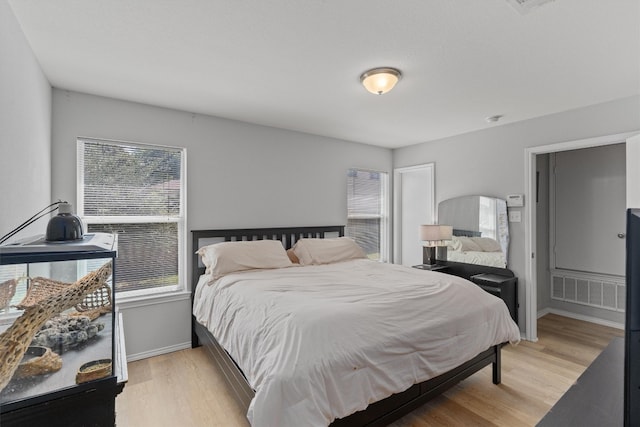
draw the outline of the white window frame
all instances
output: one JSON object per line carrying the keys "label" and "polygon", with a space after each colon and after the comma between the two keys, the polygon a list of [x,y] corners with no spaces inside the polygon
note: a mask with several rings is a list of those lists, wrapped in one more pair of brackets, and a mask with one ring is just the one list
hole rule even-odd
{"label": "white window frame", "polygon": [[[348,219],[380,218],[380,234],[379,238],[380,246],[380,255],[379,262],[388,262],[390,256],[389,251],[389,173],[384,171],[354,167],[349,167],[346,172],[348,178],[348,170],[356,170],[360,172],[380,173],[381,185],[381,192],[380,196],[381,200],[381,211],[379,215],[361,215],[349,216],[347,208],[347,223],[348,225]],[[347,207],[349,202],[347,193]]]}
{"label": "white window frame", "polygon": [[[186,159],[187,153],[186,148],[156,144],[149,144],[127,141],[87,137],[77,137],[77,181],[76,185],[77,193],[77,209],[78,215],[86,225],[93,224],[108,224],[117,223],[130,224],[153,223],[176,223],[178,232],[178,283],[174,285],[127,291],[118,291],[119,301],[126,300],[158,295],[185,292],[187,288],[187,264],[186,239],[187,235],[186,222],[186,200],[187,186]],[[116,145],[124,145],[145,148],[161,149],[165,148],[181,152],[180,177],[180,211],[178,217],[156,216],[92,216],[84,215],[84,140]],[[117,284],[117,270],[116,272],[116,286]]]}

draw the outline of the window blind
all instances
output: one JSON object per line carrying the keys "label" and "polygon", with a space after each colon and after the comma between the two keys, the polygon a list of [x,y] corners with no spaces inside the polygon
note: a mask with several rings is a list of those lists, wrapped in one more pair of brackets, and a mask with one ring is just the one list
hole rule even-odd
{"label": "window blind", "polygon": [[116,287],[120,292],[176,285],[178,281],[178,232],[176,223],[151,223],[131,224],[122,223],[118,224],[88,224],[88,232],[95,232],[114,233],[118,235],[118,257],[116,261]]}
{"label": "window blind", "polygon": [[118,235],[118,257],[116,261],[116,287],[117,291],[165,290],[169,287],[177,288],[179,283],[180,261],[180,250],[184,233],[180,231],[184,223],[182,216],[183,190],[183,149],[88,139],[78,139],[79,177],[79,212],[86,224],[89,232],[104,232]]}
{"label": "window blind", "polygon": [[180,202],[181,180],[180,176],[181,160],[181,151],[176,149],[116,144],[83,140],[83,180],[84,216],[172,216],[176,217],[180,215]]}
{"label": "window blind", "polygon": [[386,173],[354,169],[349,169],[347,175],[347,220],[346,235],[354,239],[371,259],[381,259],[382,246],[384,234],[385,219],[384,214],[385,185]]}

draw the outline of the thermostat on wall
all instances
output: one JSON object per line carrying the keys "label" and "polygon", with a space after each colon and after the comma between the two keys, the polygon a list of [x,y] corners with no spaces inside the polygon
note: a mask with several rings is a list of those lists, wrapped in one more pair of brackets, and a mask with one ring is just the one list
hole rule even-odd
{"label": "thermostat on wall", "polygon": [[524,195],[522,194],[516,194],[512,195],[507,195],[506,198],[507,207],[523,207],[524,205]]}

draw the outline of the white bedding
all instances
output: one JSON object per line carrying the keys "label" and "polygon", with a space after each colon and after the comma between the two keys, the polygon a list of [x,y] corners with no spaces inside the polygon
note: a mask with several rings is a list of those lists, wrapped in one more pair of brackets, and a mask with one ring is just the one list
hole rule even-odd
{"label": "white bedding", "polygon": [[253,426],[325,426],[334,420],[366,408],[369,404],[452,369],[493,345],[507,341],[518,342],[520,334],[503,301],[487,293],[472,283],[454,276],[365,260],[353,260],[336,264],[234,273],[212,282],[210,276],[202,276],[195,295],[194,314],[198,322],[207,327],[238,364],[256,392],[247,415]]}
{"label": "white bedding", "polygon": [[491,252],[469,251],[465,251],[449,250],[447,253],[447,260],[452,261],[473,264],[477,264],[502,268],[506,268],[506,259],[503,252]]}

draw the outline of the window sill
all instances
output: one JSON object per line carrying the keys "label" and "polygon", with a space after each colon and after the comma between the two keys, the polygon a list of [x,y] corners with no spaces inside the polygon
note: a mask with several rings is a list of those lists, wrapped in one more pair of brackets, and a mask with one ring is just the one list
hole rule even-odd
{"label": "window sill", "polygon": [[116,296],[116,306],[120,309],[127,309],[144,306],[162,304],[186,300],[191,299],[191,294],[189,291],[177,291],[142,295],[122,296]]}

